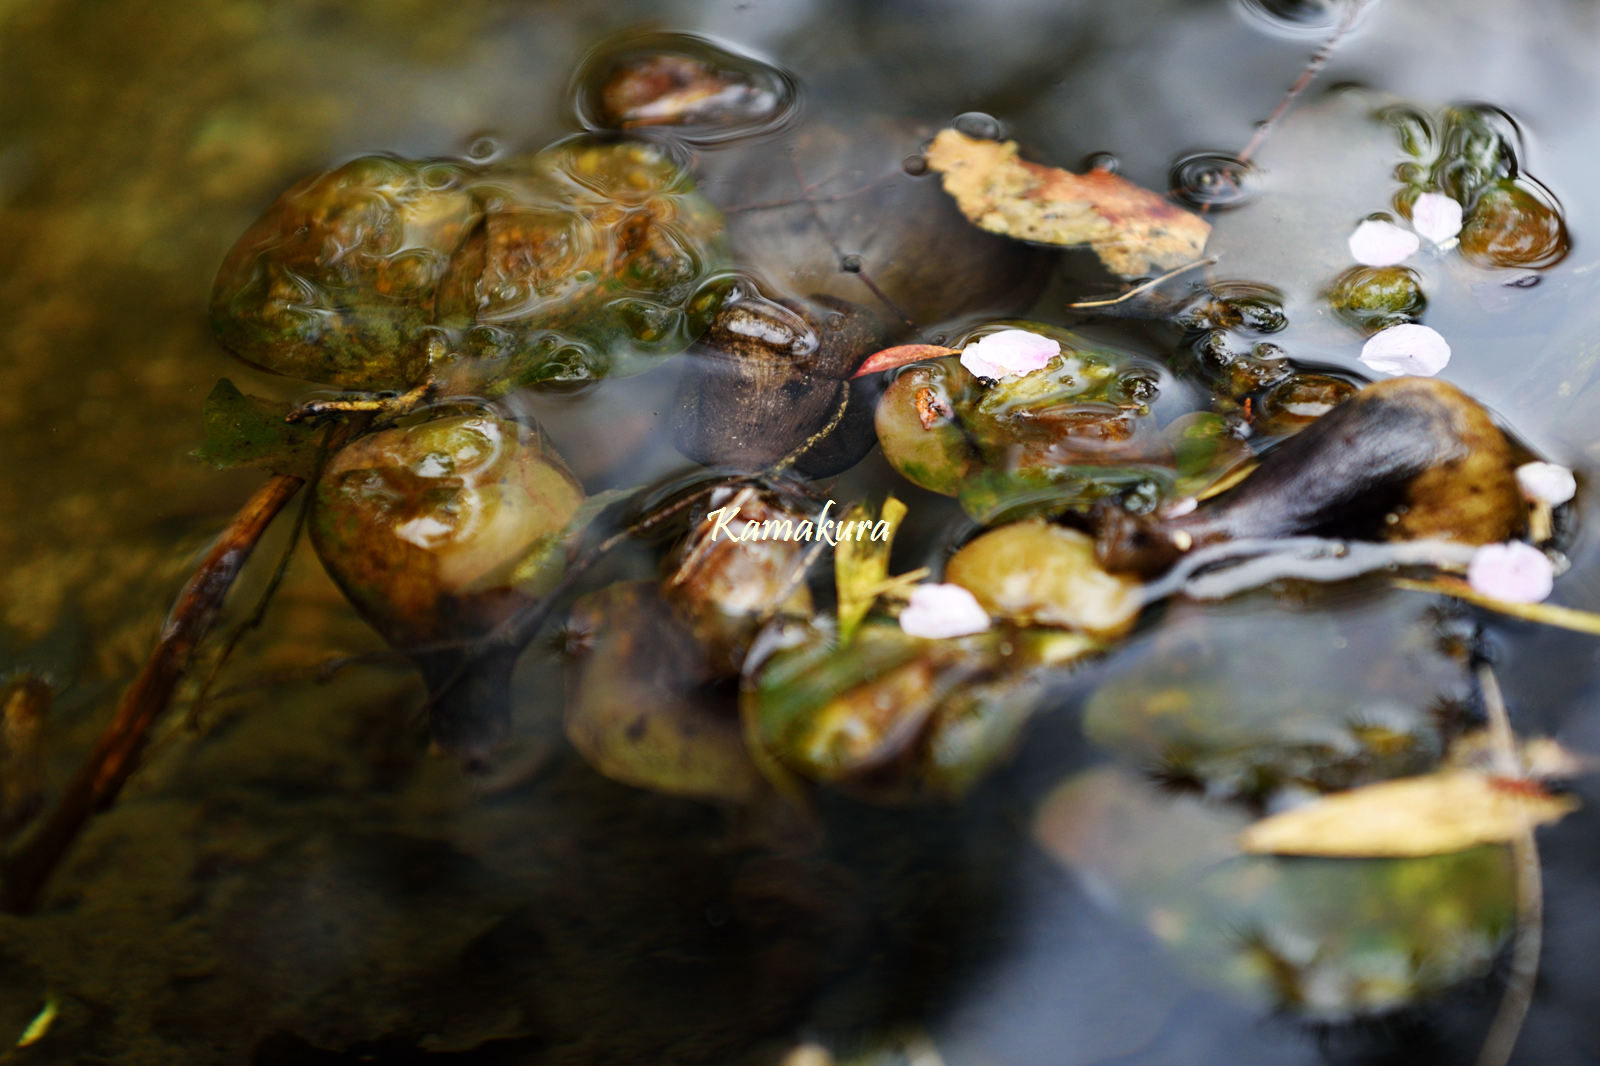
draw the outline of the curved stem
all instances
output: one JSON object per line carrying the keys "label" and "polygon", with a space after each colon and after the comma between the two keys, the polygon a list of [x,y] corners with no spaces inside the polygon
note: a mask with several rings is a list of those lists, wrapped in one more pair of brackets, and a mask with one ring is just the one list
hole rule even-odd
{"label": "curved stem", "polygon": [[151,727],[165,708],[192,662],[198,646],[211,629],[238,574],[272,520],[305,483],[301,477],[279,474],[270,479],[246,502],[188,580],[177,599],[154,649],[118,704],[114,716],[44,824],[0,866],[0,908],[12,913],[30,911],[46,882],[90,817],[113,801],[137,765]]}
{"label": "curved stem", "polygon": [[[1543,935],[1543,887],[1541,862],[1532,827],[1526,828],[1512,840],[1516,903],[1516,918],[1510,967],[1502,999],[1476,1061],[1478,1066],[1504,1066],[1509,1062],[1531,1007],[1540,964]],[[1486,710],[1496,772],[1511,777],[1524,776],[1506,704],[1493,669],[1486,663],[1480,663],[1476,671]]]}

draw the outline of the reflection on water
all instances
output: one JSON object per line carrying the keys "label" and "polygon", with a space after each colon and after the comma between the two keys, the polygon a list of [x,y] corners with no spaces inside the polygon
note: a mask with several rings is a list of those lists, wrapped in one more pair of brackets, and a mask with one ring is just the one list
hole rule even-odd
{"label": "reflection on water", "polygon": [[[1393,869],[1394,892],[1275,862],[1169,879],[1093,851],[1096,812],[1174,814],[1174,788],[1270,807],[1295,790],[1351,783],[1435,756],[1472,713],[1470,686],[1420,597],[1293,612],[1176,611],[1064,689],[1011,765],[957,808],[893,812],[826,797],[821,844],[779,810],[730,813],[605,782],[570,750],[557,711],[563,669],[547,648],[525,657],[513,682],[513,746],[488,773],[472,777],[418,749],[421,691],[302,552],[260,631],[241,645],[193,734],[168,726],[119,806],[93,823],[35,916],[0,918],[0,1046],[51,1003],[56,1021],[16,1062],[774,1062],[809,1037],[847,1054],[908,1025],[958,1063],[1463,1062],[1475,1055],[1499,995],[1496,977],[1476,977],[1382,1024],[1320,1028],[1264,1015],[1240,987],[1326,1020],[1352,1001],[1379,1007],[1481,972],[1505,925],[1494,851],[1460,857],[1482,877]],[[1355,373],[1362,334],[1324,301],[1350,263],[1344,238],[1369,213],[1408,211],[1407,186],[1441,181],[1484,206],[1452,249],[1412,263],[1426,306],[1406,308],[1451,340],[1449,379],[1485,401],[1533,446],[1594,480],[1596,150],[1595,9],[1577,1],[1376,4],[1244,173],[1235,158],[1344,5],[1262,2],[872,4],[689,0],[657,4],[152,4],[0,4],[9,91],[0,97],[0,240],[7,246],[0,418],[7,432],[0,530],[0,673],[44,670],[57,695],[49,717],[48,780],[64,781],[154,636],[175,585],[255,480],[195,464],[201,402],[224,373],[252,392],[299,399],[298,385],[228,362],[209,332],[205,305],[219,262],[251,221],[292,182],[374,151],[493,165],[577,131],[571,74],[610,31],[705,33],[777,61],[799,88],[756,64],[705,113],[761,116],[762,141],[723,153],[709,134],[693,148],[705,190],[729,210],[749,298],[812,297],[793,316],[824,350],[832,332],[964,331],[966,314],[1021,312],[1044,281],[1032,253],[995,250],[939,217],[914,255],[888,205],[944,205],[919,163],[923,138],[947,122],[1019,139],[1029,157],[1067,164],[1110,157],[1128,178],[1208,207],[1225,292],[1271,293],[1271,321],[1198,322],[1230,366],[1320,363],[1326,388]],[[1580,1061],[1600,1053],[1594,1012],[1596,789],[1580,781],[1588,806],[1542,837],[1548,892],[1546,961],[1517,1062]],[[722,371],[681,365],[566,396],[524,398],[590,493],[681,472],[673,410]],[[1595,650],[1589,639],[1492,620],[1480,642],[1501,673],[1519,729],[1600,750]],[[930,525],[905,537],[895,567],[941,562],[940,545],[970,529],[953,503],[899,487]],[[1029,838],[1034,807],[1070,776],[1076,790],[1064,871]],[[1558,599],[1600,606],[1592,512],[1580,513]],[[1072,258],[1028,313],[1065,324],[1061,304],[1107,288],[1089,258]],[[858,297],[863,276],[902,288],[864,324],[838,321],[829,299]],[[805,171],[828,115],[853,131],[841,172]],[[876,454],[843,476],[837,499],[900,485]],[[655,559],[642,549],[614,557],[596,579],[650,578]],[[1328,922],[1330,910],[1418,899],[1360,927]],[[828,240],[763,203],[792,200],[799,187]],[[306,665],[352,654],[367,665],[308,679]],[[758,152],[806,128],[797,163]],[[1181,342],[1127,325],[1135,351]],[[800,233],[779,257],[753,253],[786,229]],[[1146,839],[1203,840],[1170,821]],[[1481,166],[1437,173],[1436,155]],[[241,617],[267,578],[240,589]],[[1340,970],[1317,942],[1360,963]]]}

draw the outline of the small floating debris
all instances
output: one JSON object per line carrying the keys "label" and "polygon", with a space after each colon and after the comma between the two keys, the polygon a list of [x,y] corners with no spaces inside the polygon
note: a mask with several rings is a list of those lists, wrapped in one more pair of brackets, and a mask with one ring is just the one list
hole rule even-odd
{"label": "small floating debris", "polygon": [[908,606],[899,615],[900,627],[907,635],[930,638],[942,638],[964,636],[986,631],[990,628],[990,617],[972,593],[957,584],[923,584],[911,590]]}

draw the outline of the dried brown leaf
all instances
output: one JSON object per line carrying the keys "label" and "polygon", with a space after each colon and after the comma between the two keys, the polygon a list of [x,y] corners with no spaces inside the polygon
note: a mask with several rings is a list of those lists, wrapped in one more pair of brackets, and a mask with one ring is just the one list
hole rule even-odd
{"label": "dried brown leaf", "polygon": [[1575,797],[1551,795],[1532,779],[1499,777],[1477,770],[1446,770],[1424,776],[1387,781],[1323,797],[1304,806],[1259,821],[1242,832],[1237,841],[1245,852],[1328,857],[1416,857],[1451,853],[1482,844],[1505,843],[1518,838],[1538,825],[1556,821],[1578,807]]}
{"label": "dried brown leaf", "polygon": [[1020,159],[1016,143],[977,140],[950,128],[940,132],[924,154],[930,168],[943,175],[943,185],[965,216],[985,230],[1014,238],[1056,245],[1090,245],[1111,272],[1130,278],[1183,265],[1201,255],[1211,229],[1207,221],[1104,169],[1080,175]]}

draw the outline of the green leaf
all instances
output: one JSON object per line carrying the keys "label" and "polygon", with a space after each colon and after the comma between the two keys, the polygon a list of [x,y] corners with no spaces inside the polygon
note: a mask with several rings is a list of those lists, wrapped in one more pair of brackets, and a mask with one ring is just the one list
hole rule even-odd
{"label": "green leaf", "polygon": [[286,422],[289,405],[241,393],[228,378],[220,379],[206,400],[204,408],[205,440],[194,456],[219,468],[256,467],[276,473],[309,478],[315,474],[322,449],[322,433],[313,425]]}

